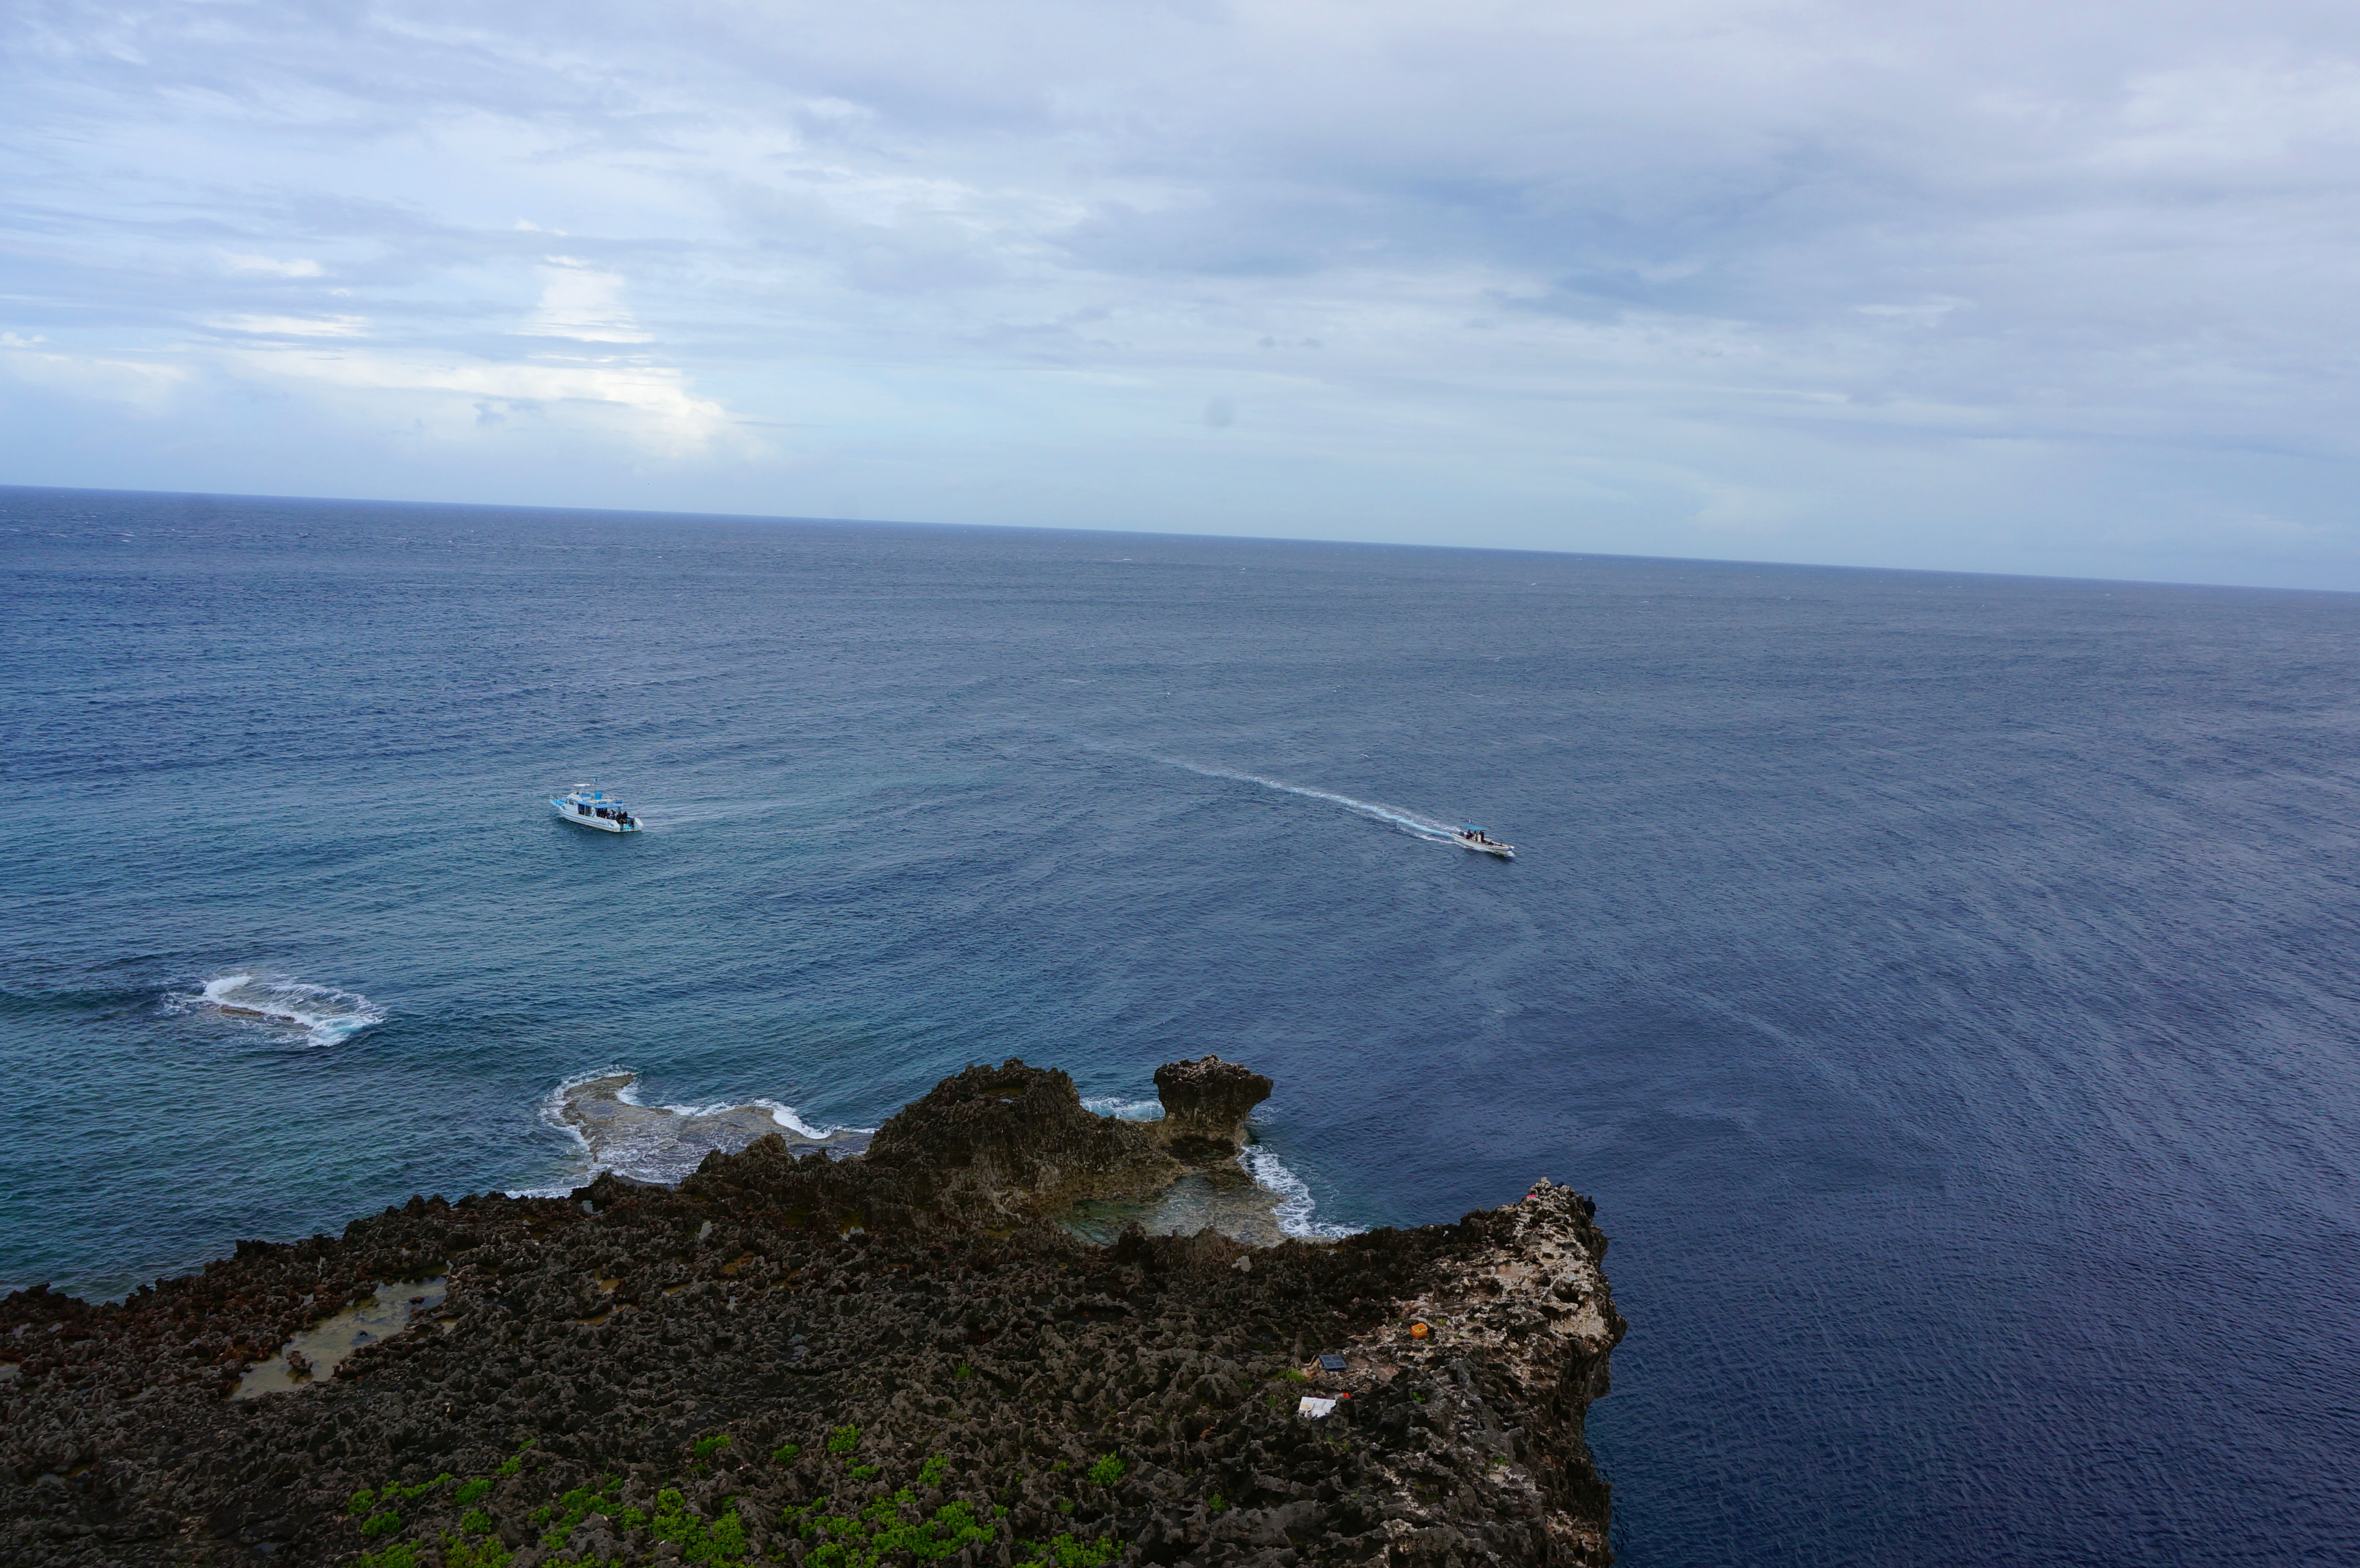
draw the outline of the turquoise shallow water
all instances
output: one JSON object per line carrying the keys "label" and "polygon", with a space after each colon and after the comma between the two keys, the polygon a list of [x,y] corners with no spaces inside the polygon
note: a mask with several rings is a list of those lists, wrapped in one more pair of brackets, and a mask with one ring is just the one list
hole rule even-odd
{"label": "turquoise shallow water", "polygon": [[[1597,1195],[1630,1336],[1592,1426],[1632,1564],[2360,1561],[2360,987],[2354,984],[2360,599],[2338,596],[1130,536],[794,524],[0,490],[9,848],[0,1029],[10,1109],[0,1157],[0,1280],[110,1293],[255,1236],[302,1235],[411,1194],[578,1181],[584,1152],[542,1113],[558,1084],[608,1066],[638,1070],[650,1104],[773,1100],[812,1126],[869,1126],[964,1062],[1016,1055],[1066,1067],[1094,1098],[1145,1100],[1157,1062],[1217,1050],[1276,1076],[1262,1150],[1303,1226],[1446,1219],[1550,1174]],[[649,831],[624,840],[555,822],[545,796],[593,772],[636,802]],[[1522,846],[1513,865],[1464,854],[1431,830],[1466,820]]]}

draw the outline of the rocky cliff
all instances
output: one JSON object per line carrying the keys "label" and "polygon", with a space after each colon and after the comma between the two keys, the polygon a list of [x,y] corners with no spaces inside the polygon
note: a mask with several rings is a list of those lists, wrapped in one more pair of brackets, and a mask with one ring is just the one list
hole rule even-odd
{"label": "rocky cliff", "polygon": [[[797,1157],[775,1135],[705,1163],[675,1189],[600,1179],[566,1200],[422,1199],[297,1244],[240,1243],[235,1256],[107,1306],[22,1290],[1,1303],[0,1547],[8,1563],[365,1563],[375,1568],[530,1568],[667,1561],[858,1568],[945,1561],[962,1568],[1111,1568],[1111,1564],[1605,1563],[1607,1497],[1581,1437],[1622,1327],[1600,1265],[1606,1247],[1585,1200],[1544,1181],[1516,1203],[1448,1225],[1253,1249],[1209,1232],[1089,1244],[1044,1217],[1076,1199],[1144,1192],[1236,1138],[1270,1081],[1211,1058],[1159,1071],[1169,1126],[1116,1122],[1084,1112],[1066,1076],[1013,1062],[957,1074],[885,1125],[862,1160]],[[290,1369],[285,1346],[329,1344],[354,1302],[393,1324],[308,1384]]]}

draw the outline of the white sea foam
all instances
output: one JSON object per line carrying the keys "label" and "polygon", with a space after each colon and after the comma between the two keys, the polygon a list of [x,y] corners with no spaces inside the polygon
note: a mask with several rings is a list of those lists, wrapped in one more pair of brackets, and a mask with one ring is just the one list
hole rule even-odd
{"label": "white sea foam", "polygon": [[1451,825],[1411,811],[1234,769],[1202,765],[1184,759],[1148,753],[1152,759],[1209,778],[1242,782],[1338,806],[1372,820],[1382,822],[1419,837],[1439,842],[1456,843],[1456,831]]}
{"label": "white sea foam", "polygon": [[198,993],[168,998],[167,1008],[177,1013],[203,1008],[228,1018],[321,1048],[338,1044],[362,1030],[384,1021],[387,1015],[365,996],[327,986],[249,972],[224,975],[204,983]]}
{"label": "white sea foam", "polygon": [[766,1098],[758,1097],[748,1103],[767,1109],[776,1123],[782,1128],[804,1138],[815,1139],[829,1138],[848,1130],[871,1132],[875,1129],[849,1129],[842,1127],[814,1127],[803,1121],[792,1107]]}
{"label": "white sea foam", "polygon": [[1278,1197],[1273,1214],[1283,1232],[1299,1238],[1334,1240],[1359,1233],[1363,1228],[1314,1220],[1315,1203],[1307,1184],[1264,1145],[1251,1144],[1240,1152],[1239,1160],[1256,1183]]}
{"label": "white sea foam", "polygon": [[1095,1114],[1130,1121],[1153,1121],[1163,1119],[1164,1110],[1159,1099],[1142,1100],[1110,1096],[1083,1099],[1082,1104],[1084,1108]]}
{"label": "white sea foam", "polygon": [[805,1144],[839,1155],[863,1149],[874,1129],[842,1127],[817,1127],[803,1120],[792,1106],[767,1098],[703,1105],[644,1104],[637,1072],[624,1066],[610,1066],[568,1078],[554,1087],[541,1104],[540,1119],[574,1142],[579,1162],[557,1184],[523,1190],[516,1195],[562,1195],[608,1170],[628,1180],[670,1184],[693,1172],[709,1152],[734,1152],[772,1130],[782,1132],[790,1144]]}

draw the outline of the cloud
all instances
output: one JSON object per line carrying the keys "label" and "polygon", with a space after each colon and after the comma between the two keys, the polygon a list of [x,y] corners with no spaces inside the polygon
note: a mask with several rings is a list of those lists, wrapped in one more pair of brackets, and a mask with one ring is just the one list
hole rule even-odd
{"label": "cloud", "polygon": [[235,272],[257,273],[291,278],[319,278],[324,270],[318,261],[308,258],[278,259],[256,255],[228,254],[224,256],[224,264]]}
{"label": "cloud", "polygon": [[12,351],[0,354],[0,377],[46,401],[60,396],[126,409],[150,417],[169,411],[191,377],[188,366],[122,357],[90,356],[47,352],[29,352],[31,343],[18,341],[0,344]]}
{"label": "cloud", "polygon": [[366,334],[368,323],[362,318],[350,316],[319,317],[239,315],[213,319],[211,324],[222,331],[241,334],[275,337],[355,337]]}
{"label": "cloud", "polygon": [[[1188,527],[1211,505],[1240,528],[1675,553],[1765,548],[1810,560],[2261,577],[2353,545],[2355,249],[2360,249],[2360,22],[2297,0],[2140,7],[2001,0],[1970,13],[1839,0],[1680,0],[1644,9],[1588,0],[1295,0],[1283,7],[987,0],[967,6],[720,0],[661,13],[606,0],[486,7],[407,0],[365,10],[273,0],[224,8],[28,0],[0,22],[13,177],[0,201],[10,331],[88,366],[190,364],[191,382],[300,387],[407,474],[420,438],[515,452],[503,493],[592,500],[549,431],[575,428],[669,463],[676,504],[793,510],[849,467],[877,516]],[[171,401],[92,369],[150,419]],[[794,448],[745,444],[752,426],[801,430]],[[1214,407],[1253,410],[1211,443]],[[421,399],[394,438],[385,400]]]}
{"label": "cloud", "polygon": [[624,280],[615,274],[595,270],[587,263],[569,256],[550,256],[539,305],[521,331],[529,334],[606,343],[642,343],[651,341],[651,334],[641,329],[621,300]]}
{"label": "cloud", "polygon": [[488,421],[482,417],[489,406],[543,419],[563,418],[580,430],[619,436],[657,453],[675,458],[698,454],[723,439],[740,439],[725,407],[694,394],[677,368],[623,363],[586,364],[503,363],[458,358],[433,359],[414,354],[361,352],[329,354],[246,354],[229,362],[243,379],[298,384],[321,392],[349,396],[355,403],[398,401],[413,419],[429,419],[445,434],[463,434]]}

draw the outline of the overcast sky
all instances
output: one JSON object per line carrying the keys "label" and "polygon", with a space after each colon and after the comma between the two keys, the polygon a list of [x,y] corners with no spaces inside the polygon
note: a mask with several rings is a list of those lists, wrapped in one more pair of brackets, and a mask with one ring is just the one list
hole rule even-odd
{"label": "overcast sky", "polygon": [[1378,0],[563,4],[12,2],[0,16],[0,482],[1234,533],[2360,588],[2354,363],[2360,302],[2360,6],[2262,0],[2235,4]]}

